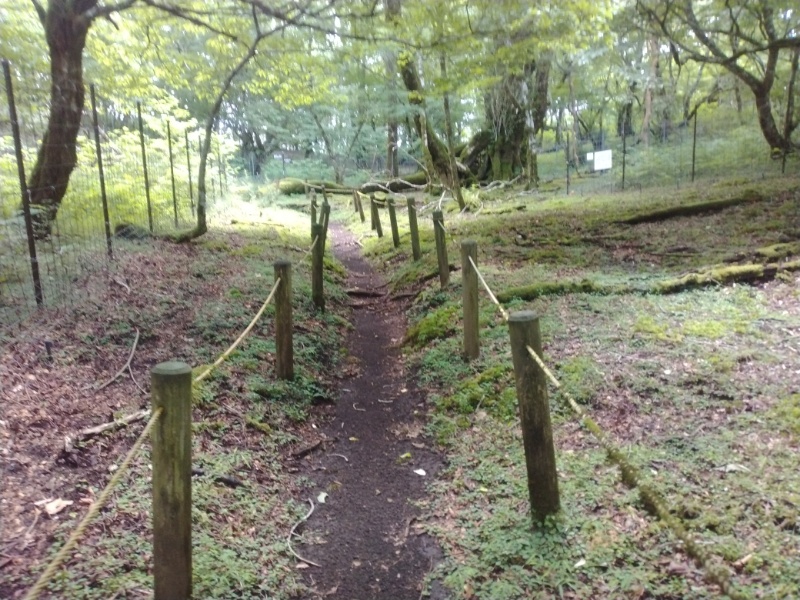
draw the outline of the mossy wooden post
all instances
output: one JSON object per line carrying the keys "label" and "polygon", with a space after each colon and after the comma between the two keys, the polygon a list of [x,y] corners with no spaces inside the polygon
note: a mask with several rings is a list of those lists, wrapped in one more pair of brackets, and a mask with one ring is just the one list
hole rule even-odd
{"label": "mossy wooden post", "polygon": [[446,243],[446,234],[444,227],[443,214],[441,210],[433,211],[434,232],[439,270],[440,284],[443,289],[449,284],[449,264]]}
{"label": "mossy wooden post", "polygon": [[279,260],[274,263],[274,270],[275,280],[281,279],[274,297],[275,305],[276,368],[276,374],[279,379],[290,380],[294,378],[293,361],[292,284],[291,263],[287,260]]}
{"label": "mossy wooden post", "polygon": [[317,215],[316,204],[315,200],[312,200],[310,209],[311,211],[311,218],[312,238],[312,242],[314,238],[313,231],[314,226],[317,222]]}
{"label": "mossy wooden post", "polygon": [[152,429],[153,544],[154,600],[188,600],[192,594],[191,493],[191,427],[192,371],[190,366],[181,362],[164,362],[151,369],[151,391],[153,410],[163,411]]}
{"label": "mossy wooden post", "polygon": [[357,206],[361,222],[364,223],[365,221],[365,217],[362,200],[360,195],[358,191],[355,191],[355,197],[357,202]]}
{"label": "mossy wooden post", "polygon": [[374,194],[371,194],[370,197],[371,210],[373,215],[374,223],[374,228],[376,231],[379,238],[381,238],[383,235],[382,227],[377,203],[375,199]]}
{"label": "mossy wooden post", "polygon": [[417,261],[421,258],[421,254],[416,206],[414,198],[409,197],[407,201],[409,225],[411,238],[413,260]]}
{"label": "mossy wooden post", "polygon": [[399,247],[400,243],[399,233],[397,220],[396,213],[395,203],[393,198],[389,198],[387,201],[393,244],[395,248]]}
{"label": "mossy wooden post", "polygon": [[329,203],[325,199],[322,204],[320,219],[320,223],[322,226],[322,233],[321,237],[320,242],[322,246],[321,250],[324,255],[325,245],[327,241],[327,237],[330,215],[331,208]]}
{"label": "mossy wooden post", "polygon": [[478,277],[470,259],[477,265],[477,242],[472,240],[466,240],[461,242],[462,282],[463,328],[463,349],[465,359],[469,361],[478,358],[480,353],[479,332]]}
{"label": "mossy wooden post", "polygon": [[531,311],[520,311],[511,314],[508,320],[512,353],[527,469],[528,487],[532,517],[535,523],[543,521],[547,516],[557,513],[560,506],[554,447],[545,374],[529,354],[528,345],[541,357],[542,349],[538,315]]}
{"label": "mossy wooden post", "polygon": [[312,252],[312,272],[311,276],[312,290],[312,300],[314,305],[320,310],[324,311],[325,307],[325,303],[323,289],[323,269],[324,247],[322,237],[323,233],[321,224],[315,224],[312,229],[314,239],[319,238]]}

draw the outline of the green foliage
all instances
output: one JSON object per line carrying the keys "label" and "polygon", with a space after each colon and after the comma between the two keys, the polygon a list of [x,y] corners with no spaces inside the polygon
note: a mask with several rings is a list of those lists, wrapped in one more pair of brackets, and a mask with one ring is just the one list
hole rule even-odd
{"label": "green foliage", "polygon": [[404,342],[413,346],[422,346],[436,339],[440,339],[453,332],[455,327],[455,316],[458,314],[459,306],[447,305],[438,309],[424,317],[410,328],[407,333]]}

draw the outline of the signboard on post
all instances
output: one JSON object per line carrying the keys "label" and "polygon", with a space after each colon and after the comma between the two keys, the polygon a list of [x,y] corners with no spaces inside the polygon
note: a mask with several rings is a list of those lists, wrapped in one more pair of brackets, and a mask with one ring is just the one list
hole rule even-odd
{"label": "signboard on post", "polygon": [[601,171],[610,170],[612,167],[612,151],[610,150],[598,151],[600,152],[587,153],[587,161],[593,161],[593,171]]}

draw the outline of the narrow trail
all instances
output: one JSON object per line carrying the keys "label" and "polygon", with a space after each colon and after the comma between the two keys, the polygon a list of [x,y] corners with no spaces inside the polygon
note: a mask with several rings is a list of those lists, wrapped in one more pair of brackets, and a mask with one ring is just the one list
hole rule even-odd
{"label": "narrow trail", "polygon": [[[329,493],[326,502],[318,505],[305,525],[305,535],[312,543],[299,549],[303,556],[321,565],[305,570],[306,580],[314,592],[308,599],[355,600],[419,600],[423,579],[439,558],[440,552],[434,541],[420,531],[415,520],[418,512],[411,502],[425,497],[425,485],[441,466],[442,460],[423,433],[424,397],[415,386],[396,345],[406,332],[402,303],[392,301],[387,296],[354,299],[354,327],[347,342],[354,375],[342,381],[337,403],[326,408],[329,417],[321,429],[327,440],[323,452],[316,453],[307,459],[307,475],[316,485],[315,489]],[[348,287],[382,292],[386,290],[383,280],[361,256],[360,248],[350,232],[332,223],[332,252],[348,269]],[[447,597],[436,587],[431,598],[440,599]],[[424,475],[414,472],[423,469]]]}

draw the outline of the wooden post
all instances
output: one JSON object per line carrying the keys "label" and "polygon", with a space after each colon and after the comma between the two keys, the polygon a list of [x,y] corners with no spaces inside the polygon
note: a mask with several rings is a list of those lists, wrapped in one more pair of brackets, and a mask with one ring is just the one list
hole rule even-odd
{"label": "wooden post", "polygon": [[510,314],[509,327],[512,353],[527,469],[528,486],[533,522],[541,522],[548,516],[558,512],[560,505],[557,474],[545,374],[526,350],[529,345],[541,358],[542,350],[538,316],[531,311],[521,311]]}
{"label": "wooden post", "polygon": [[447,254],[446,239],[446,233],[444,229],[443,214],[441,210],[433,211],[434,234],[436,245],[440,282],[442,288],[445,288],[449,282],[449,263]]}
{"label": "wooden post", "polygon": [[323,234],[322,230],[323,228],[321,224],[316,224],[312,226],[312,238],[319,238],[312,252],[312,272],[311,276],[312,288],[312,300],[315,306],[323,312],[325,308],[325,303],[323,289],[323,268],[324,248],[322,236]]}
{"label": "wooden post", "polygon": [[399,247],[400,243],[399,233],[397,220],[396,213],[395,203],[393,198],[389,198],[387,201],[393,244],[395,248]]}
{"label": "wooden post", "polygon": [[479,323],[478,280],[477,273],[470,260],[477,264],[477,242],[472,240],[466,240],[461,243],[462,280],[463,326],[463,348],[465,360],[477,359],[480,353],[479,334]]}
{"label": "wooden post", "polygon": [[181,362],[167,362],[156,365],[151,371],[151,390],[153,410],[163,410],[152,430],[153,542],[154,600],[188,600],[192,594],[191,495],[191,427],[192,371],[190,366]]}
{"label": "wooden post", "polygon": [[317,222],[317,215],[316,204],[315,199],[312,199],[311,204],[311,217],[312,239],[312,243],[314,238],[313,229],[314,226]]}
{"label": "wooden post", "polygon": [[370,199],[371,209],[373,217],[374,228],[376,231],[379,238],[383,236],[382,227],[379,213],[378,206],[375,199],[374,194],[370,194]]}
{"label": "wooden post", "polygon": [[327,237],[330,215],[331,208],[329,203],[324,199],[321,211],[320,219],[320,223],[322,226],[322,235],[320,241],[322,248],[322,253],[324,254],[325,245],[327,241]]}
{"label": "wooden post", "polygon": [[361,222],[364,223],[365,221],[365,216],[364,212],[363,205],[360,193],[357,190],[355,193],[357,202],[358,210]]}
{"label": "wooden post", "polygon": [[352,195],[353,199],[353,203],[354,213],[358,213],[358,192],[355,190],[353,190],[353,194]]}
{"label": "wooden post", "polygon": [[275,326],[276,348],[276,374],[279,379],[290,380],[294,378],[293,361],[292,284],[291,271],[291,263],[287,260],[279,260],[274,263],[275,280],[281,279],[275,295]]}
{"label": "wooden post", "polygon": [[416,206],[414,198],[409,197],[407,201],[409,224],[411,239],[413,260],[417,261],[421,258],[421,254]]}

